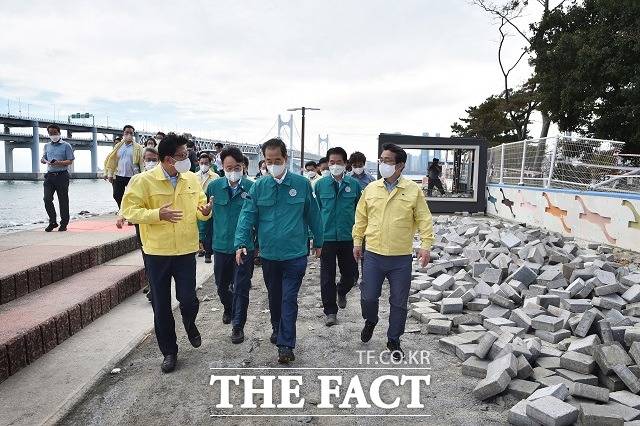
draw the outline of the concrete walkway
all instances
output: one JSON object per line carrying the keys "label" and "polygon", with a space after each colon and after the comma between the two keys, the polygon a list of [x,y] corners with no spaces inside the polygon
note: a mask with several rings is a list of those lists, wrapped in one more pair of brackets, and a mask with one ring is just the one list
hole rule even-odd
{"label": "concrete walkway", "polygon": [[[129,298],[30,365],[16,373],[0,384],[0,425],[13,425],[55,424],[73,406],[118,363],[153,331],[152,309],[146,298],[141,292]],[[108,262],[107,265],[142,266],[141,254],[137,251]],[[206,265],[199,258],[197,274],[199,284],[209,279],[212,271],[211,265]],[[174,296],[174,307],[178,306]]]}

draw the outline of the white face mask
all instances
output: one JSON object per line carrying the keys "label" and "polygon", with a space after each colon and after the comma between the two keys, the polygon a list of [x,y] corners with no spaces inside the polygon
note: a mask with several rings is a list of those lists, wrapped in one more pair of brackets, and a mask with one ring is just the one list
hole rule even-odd
{"label": "white face mask", "polygon": [[269,172],[274,178],[279,176],[283,174],[285,170],[286,166],[284,164],[282,165],[278,165],[275,164],[271,165],[267,165],[267,168]]}
{"label": "white face mask", "polygon": [[325,177],[330,176],[331,174],[330,170],[325,170],[322,172],[322,176]]}
{"label": "white face mask", "polygon": [[306,174],[307,178],[312,179],[316,177],[317,175],[318,174],[314,171],[307,171]]}
{"label": "white face mask", "polygon": [[268,174],[268,173],[267,169],[261,169],[260,172],[260,174],[264,176]]}
{"label": "white face mask", "polygon": [[202,173],[206,173],[210,170],[210,166],[208,165],[200,165],[200,170]]}
{"label": "white face mask", "polygon": [[383,163],[379,163],[379,170],[380,174],[383,178],[387,178],[391,176],[395,173],[396,169],[396,165],[391,165]]}
{"label": "white face mask", "polygon": [[55,143],[59,142],[61,138],[61,136],[59,135],[50,135],[49,137],[52,142]]}
{"label": "white face mask", "polygon": [[343,165],[333,164],[335,165],[330,165],[329,168],[330,173],[334,176],[339,176],[343,174],[345,170],[345,166]]}
{"label": "white face mask", "polygon": [[145,171],[147,171],[152,169],[159,163],[156,161],[146,161],[144,165]]}
{"label": "white face mask", "polygon": [[232,171],[230,172],[225,172],[225,175],[230,183],[234,183],[239,181],[242,177],[243,175],[242,171]]}
{"label": "white face mask", "polygon": [[189,158],[186,158],[186,159],[178,161],[173,165],[178,173],[183,173],[189,171],[191,167],[191,162]]}
{"label": "white face mask", "polygon": [[364,167],[360,168],[354,168],[352,169],[354,174],[359,175],[363,173],[364,171]]}

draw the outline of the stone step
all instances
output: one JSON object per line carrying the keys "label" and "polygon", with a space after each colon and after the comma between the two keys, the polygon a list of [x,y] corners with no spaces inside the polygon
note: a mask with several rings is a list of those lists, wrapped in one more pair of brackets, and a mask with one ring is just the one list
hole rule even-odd
{"label": "stone step", "polygon": [[[109,264],[94,266],[84,271],[74,274],[0,306],[0,382],[46,353],[124,300],[141,289],[146,283],[144,270],[141,266],[129,265],[118,265],[117,258]],[[130,243],[126,239],[110,243],[110,249],[103,248],[105,254],[109,255],[116,250],[125,250],[125,246]],[[139,254],[131,252],[130,256]]]}
{"label": "stone step", "polygon": [[[3,260],[0,264],[0,305],[16,300],[49,285],[123,255],[137,249],[138,245],[133,230],[129,229],[118,233],[113,232],[107,236],[103,235],[87,245],[87,238],[80,241],[81,245],[63,245],[54,240],[49,244],[31,244],[19,245],[19,241],[14,241],[12,245],[0,247]],[[72,222],[69,233],[58,233],[69,235],[73,232],[71,228],[78,225]],[[44,238],[50,237],[43,232]]]}

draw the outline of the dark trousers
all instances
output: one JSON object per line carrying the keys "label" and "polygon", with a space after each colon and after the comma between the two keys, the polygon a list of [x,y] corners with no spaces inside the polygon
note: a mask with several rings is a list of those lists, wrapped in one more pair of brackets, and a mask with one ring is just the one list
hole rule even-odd
{"label": "dark trousers", "polygon": [[124,195],[125,190],[131,178],[127,177],[117,176],[116,174],[113,184],[113,197],[117,204],[119,209],[121,207],[121,203]]}
{"label": "dark trousers", "polygon": [[433,179],[429,178],[428,181],[427,196],[431,196],[433,188],[436,187],[443,196],[446,192],[441,181],[439,178]]}
{"label": "dark trousers", "polygon": [[277,334],[277,345],[294,348],[296,337],[296,324],[298,309],[297,297],[306,270],[307,262],[307,256],[287,260],[279,261],[262,258],[262,267],[264,279],[267,288],[272,328]]}
{"label": "dark trousers", "polygon": [[[320,277],[321,293],[324,315],[335,314],[339,311],[336,301],[336,294],[343,296],[347,294],[354,285],[358,272],[357,264],[353,255],[353,241],[325,241],[322,248]],[[336,258],[341,277],[339,282],[336,286]]]}
{"label": "dark trousers", "polygon": [[146,255],[146,265],[152,296],[152,304],[154,315],[155,331],[159,347],[163,355],[175,354],[178,350],[174,319],[171,304],[171,279],[175,279],[176,297],[179,303],[183,324],[187,333],[192,329],[199,309],[199,301],[196,295],[196,264],[195,253],[177,256],[170,256]]}
{"label": "dark trousers", "polygon": [[64,171],[62,172],[49,172],[45,174],[44,187],[44,196],[43,198],[46,211],[48,215],[50,224],[57,223],[57,216],[53,201],[54,192],[55,194],[56,192],[58,200],[61,220],[60,225],[67,225],[69,221],[69,199],[68,195],[69,181],[69,176],[68,172]]}
{"label": "dark trousers", "polygon": [[363,264],[363,281],[361,285],[361,300],[362,318],[374,324],[378,322],[379,300],[384,279],[388,279],[390,288],[389,302],[390,306],[389,325],[387,333],[388,340],[398,342],[404,332],[408,309],[407,304],[410,289],[412,268],[412,255],[392,256],[383,256],[365,250]]}
{"label": "dark trousers", "polygon": [[207,225],[207,230],[205,231],[204,240],[202,241],[204,250],[206,256],[209,257],[213,254],[212,241],[213,234],[212,225],[208,226]]}
{"label": "dark trousers", "polygon": [[243,328],[246,322],[249,302],[249,293],[251,286],[251,280],[253,276],[254,266],[253,262],[254,256],[254,251],[248,250],[246,256],[243,256],[243,264],[237,265],[235,258],[235,254],[228,254],[214,251],[214,277],[217,288],[218,295],[224,308],[224,311],[232,315],[232,326]]}

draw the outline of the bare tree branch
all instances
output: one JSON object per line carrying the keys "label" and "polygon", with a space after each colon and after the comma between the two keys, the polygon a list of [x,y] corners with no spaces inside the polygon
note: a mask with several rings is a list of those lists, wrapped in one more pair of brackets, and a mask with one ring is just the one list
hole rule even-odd
{"label": "bare tree branch", "polygon": [[518,32],[527,42],[527,43],[531,44],[531,40],[512,20],[520,16],[520,14],[518,11],[515,16],[509,16],[507,13],[500,10],[495,6],[490,4],[485,0],[473,0],[473,2],[487,12],[491,14],[496,15],[506,22]]}

